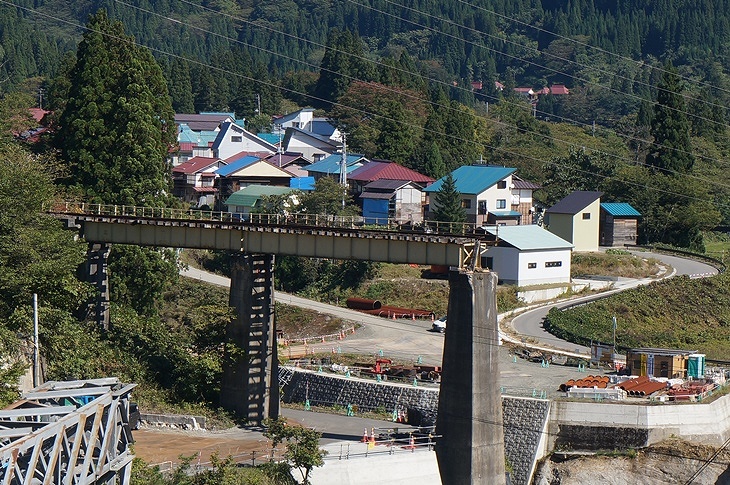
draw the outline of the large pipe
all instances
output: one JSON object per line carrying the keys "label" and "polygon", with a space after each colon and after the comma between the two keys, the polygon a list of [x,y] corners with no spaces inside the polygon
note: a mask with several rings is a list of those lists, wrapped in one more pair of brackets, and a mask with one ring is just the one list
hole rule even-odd
{"label": "large pipe", "polygon": [[376,310],[382,308],[382,303],[377,300],[368,299],[362,298],[352,297],[347,299],[346,304],[348,308],[362,310]]}

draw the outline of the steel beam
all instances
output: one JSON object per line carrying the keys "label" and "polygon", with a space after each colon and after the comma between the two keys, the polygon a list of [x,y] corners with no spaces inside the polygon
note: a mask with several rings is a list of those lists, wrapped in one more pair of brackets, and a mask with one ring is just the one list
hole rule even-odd
{"label": "steel beam", "polygon": [[[32,484],[63,484],[74,485],[108,483],[128,484],[133,456],[129,447],[133,442],[128,418],[130,394],[135,384],[125,385],[116,380],[103,394],[96,394],[101,389],[92,383],[86,395],[96,395],[92,401],[81,407],[57,405],[67,399],[75,399],[83,389],[83,381],[75,381],[69,386],[67,395],[63,396],[64,383],[50,382],[36,388],[24,396],[23,405],[34,405],[38,407],[6,410],[0,412],[0,426],[22,423],[35,430],[18,437],[19,429],[0,431],[0,436],[11,441],[0,448],[0,483],[9,485]],[[57,421],[47,422],[48,415],[58,416]]]}

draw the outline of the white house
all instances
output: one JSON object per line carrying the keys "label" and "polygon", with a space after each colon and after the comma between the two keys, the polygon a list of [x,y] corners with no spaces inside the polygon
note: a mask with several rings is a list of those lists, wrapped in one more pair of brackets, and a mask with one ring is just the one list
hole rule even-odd
{"label": "white house", "polygon": [[215,188],[216,170],[226,165],[225,161],[216,158],[200,157],[194,157],[187,161],[178,165],[172,169],[173,189],[173,195],[188,203],[192,204],[199,207],[205,205],[213,206],[217,189]]}
{"label": "white house", "polygon": [[572,244],[537,225],[530,224],[513,226],[484,226],[485,231],[497,237],[497,245],[488,248],[482,257],[481,266],[495,271],[498,275],[500,284],[506,284],[522,286],[557,283],[568,283],[572,280],[570,276]]}
{"label": "white house", "polygon": [[330,155],[339,151],[342,147],[342,143],[325,135],[320,135],[314,132],[307,131],[297,128],[291,127],[286,129],[285,137],[282,142],[283,149],[288,152],[298,152],[311,161],[316,162]]}
{"label": "white house", "polygon": [[304,108],[295,112],[275,118],[273,122],[274,126],[279,130],[285,130],[289,128],[294,128],[313,133],[317,135],[324,136],[339,143],[342,139],[342,133],[324,117],[314,117],[314,108]]}
{"label": "white house", "polygon": [[225,159],[242,152],[265,152],[269,154],[277,153],[278,147],[270,143],[254,134],[249,132],[242,127],[234,123],[226,122],[221,124],[219,132],[212,146],[214,156],[218,158]]}
{"label": "white house", "polygon": [[[457,191],[462,195],[462,203],[467,215],[467,221],[478,225],[491,224],[507,225],[526,224],[531,224],[532,190],[538,186],[516,178],[513,174],[517,169],[504,167],[477,164],[469,166],[461,166],[452,172]],[[430,196],[429,219],[432,212],[438,208],[435,204],[434,194],[440,190],[446,177],[443,177],[423,190]],[[519,180],[517,186],[514,182]]]}

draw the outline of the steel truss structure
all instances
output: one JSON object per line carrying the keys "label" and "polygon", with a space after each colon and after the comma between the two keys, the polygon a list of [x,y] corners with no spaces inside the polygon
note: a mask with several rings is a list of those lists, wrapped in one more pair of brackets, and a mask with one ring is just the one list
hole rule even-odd
{"label": "steel truss structure", "polygon": [[0,485],[62,484],[67,485],[96,484],[129,485],[133,455],[130,446],[133,442],[129,418],[131,391],[137,384],[123,384],[116,378],[97,379],[60,382],[50,381],[26,393],[21,400],[0,411]]}

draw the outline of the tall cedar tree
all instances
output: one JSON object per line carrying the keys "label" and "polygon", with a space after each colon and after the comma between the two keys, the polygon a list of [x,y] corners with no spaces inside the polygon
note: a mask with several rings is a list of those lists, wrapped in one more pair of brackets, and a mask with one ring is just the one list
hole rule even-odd
{"label": "tall cedar tree", "polygon": [[685,104],[681,93],[683,89],[676,68],[668,61],[664,66],[664,70],[662,80],[658,87],[657,101],[654,107],[654,116],[651,123],[651,133],[654,139],[654,144],[646,158],[646,163],[664,172],[682,174],[690,172],[693,166],[694,162],[690,137],[690,125],[685,114]]}
{"label": "tall cedar tree", "polygon": [[450,172],[446,176],[441,187],[434,195],[435,210],[434,211],[433,220],[441,222],[454,222],[461,223],[466,221],[466,210],[462,207],[461,194],[457,189],[453,176]]}
{"label": "tall cedar tree", "polygon": [[126,35],[121,22],[111,22],[104,10],[91,16],[77,53],[76,63],[70,74],[70,88],[65,108],[60,118],[56,143],[70,169],[70,184],[87,198],[100,203],[154,206],[164,205],[170,198],[170,176],[166,156],[176,137],[173,110],[161,69],[147,49],[137,46],[132,37]]}

